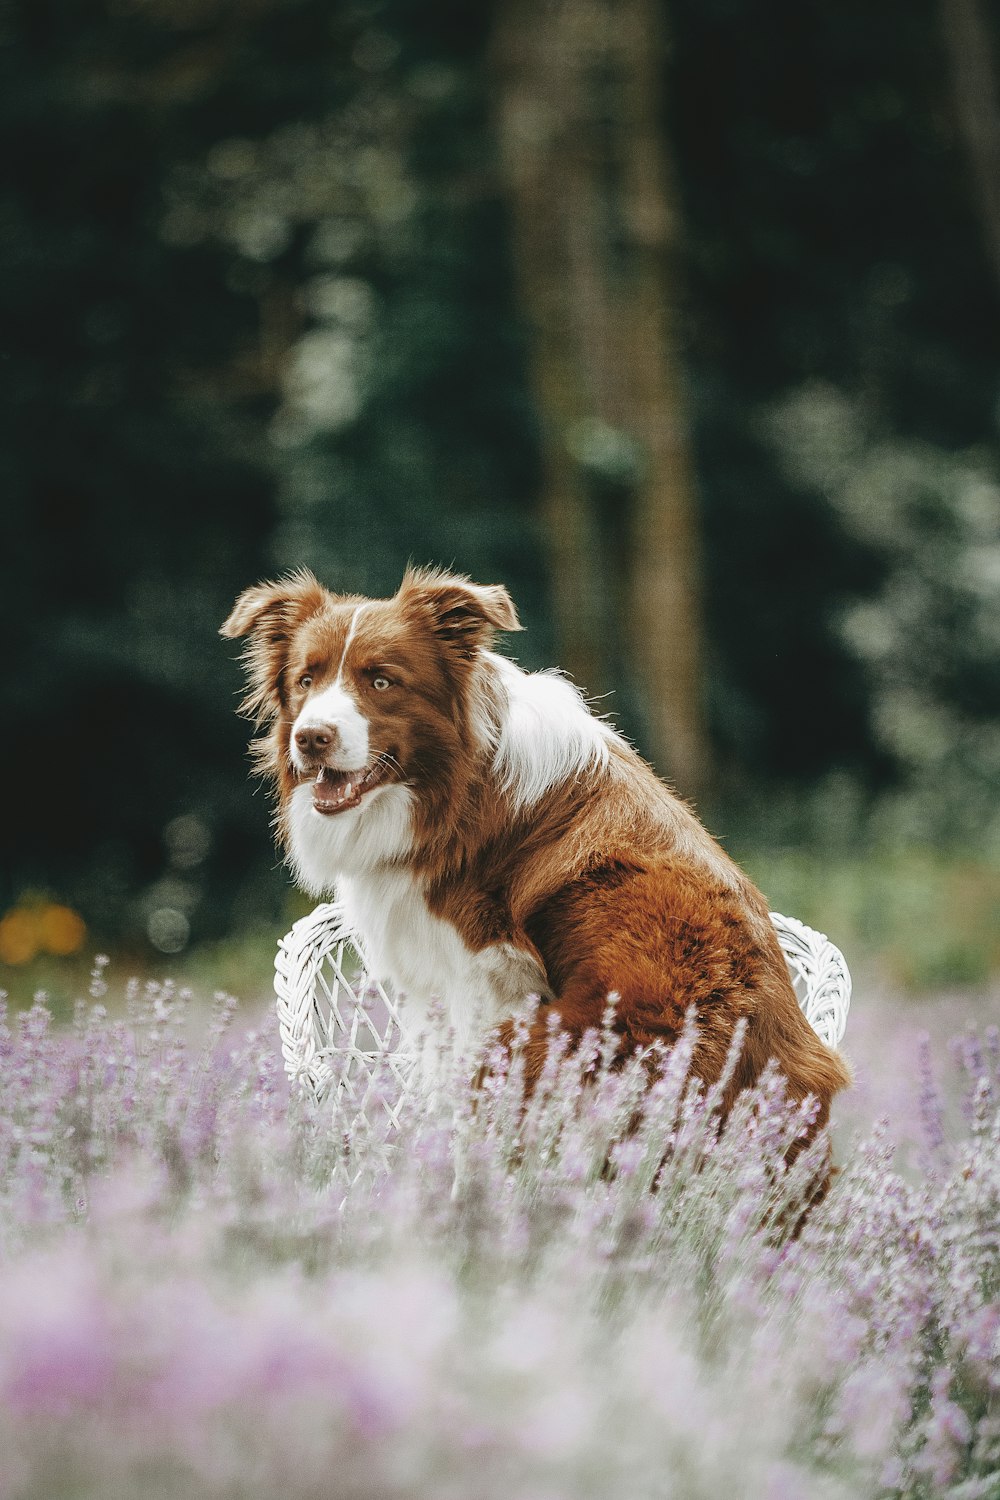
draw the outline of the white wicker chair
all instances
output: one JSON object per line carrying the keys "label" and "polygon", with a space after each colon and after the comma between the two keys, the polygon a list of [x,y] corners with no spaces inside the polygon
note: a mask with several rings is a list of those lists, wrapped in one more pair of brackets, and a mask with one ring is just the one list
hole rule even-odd
{"label": "white wicker chair", "polygon": [[[395,1001],[383,986],[357,971],[339,907],[325,903],[300,920],[280,941],[275,962],[275,988],[282,1049],[287,1075],[318,1103],[335,1093],[345,1114],[344,1126],[397,1127],[415,1057],[406,1046]],[[836,1048],[845,1032],[851,993],[851,977],[842,953],[824,936],[792,918],[771,914],[803,1013],[823,1041]],[[385,1120],[372,1121],[371,1110],[384,1113]]]}

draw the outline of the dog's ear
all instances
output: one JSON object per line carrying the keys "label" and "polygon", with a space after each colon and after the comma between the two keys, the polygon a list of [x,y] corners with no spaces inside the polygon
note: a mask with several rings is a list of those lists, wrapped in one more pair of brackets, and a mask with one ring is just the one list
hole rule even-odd
{"label": "dog's ear", "polygon": [[241,713],[253,719],[258,728],[279,711],[282,703],[282,678],[288,655],[288,646],[293,630],[305,620],[322,609],[328,598],[327,592],[310,571],[302,569],[279,580],[260,584],[243,591],[219,631],[226,639],[249,635],[243,658],[248,680],[248,693],[238,708]]}
{"label": "dog's ear", "polygon": [[265,582],[245,590],[238,598],[230,614],[220,628],[220,635],[229,638],[240,637],[260,627],[268,617],[281,616],[290,620],[299,619],[321,607],[326,597],[326,591],[310,570],[302,567],[274,582]]}
{"label": "dog's ear", "polygon": [[412,569],[407,572],[400,590],[400,597],[406,603],[421,610],[430,620],[436,636],[462,658],[471,659],[477,649],[490,646],[496,631],[517,631],[522,628],[509,593],[502,585],[480,586],[463,577],[436,570]]}

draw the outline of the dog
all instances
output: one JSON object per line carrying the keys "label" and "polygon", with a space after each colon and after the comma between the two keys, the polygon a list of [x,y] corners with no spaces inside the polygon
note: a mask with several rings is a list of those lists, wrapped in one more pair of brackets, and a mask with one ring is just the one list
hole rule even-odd
{"label": "dog", "polygon": [[545,1063],[553,1009],[572,1039],[601,1024],[609,995],[617,995],[614,1022],[621,1054],[678,1039],[691,1007],[698,1022],[693,1071],[709,1084],[721,1075],[737,1023],[745,1017],[745,1038],[726,1105],[775,1059],[795,1100],[816,1097],[816,1129],[827,1122],[831,1098],[850,1081],[844,1061],[821,1042],[801,1013],[763,896],[681,801],[611,726],[591,712],[576,687],[556,671],[528,673],[492,648],[497,634],[521,629],[509,592],[439,570],[409,569],[394,598],[374,599],[331,593],[305,570],[242,592],[220,632],[227,638],[245,637],[249,689],[241,708],[266,734],[254,744],[257,766],[277,790],[277,832],[298,883],[313,896],[335,892],[369,973],[392,982],[415,1029],[426,1023],[434,1001],[469,1054],[535,995],[542,1001],[525,1046],[525,1073],[529,1088]]}

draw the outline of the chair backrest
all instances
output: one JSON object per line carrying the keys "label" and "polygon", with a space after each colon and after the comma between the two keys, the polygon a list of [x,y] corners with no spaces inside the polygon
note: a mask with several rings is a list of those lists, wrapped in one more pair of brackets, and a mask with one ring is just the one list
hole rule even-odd
{"label": "chair backrest", "polygon": [[[363,1121],[371,1105],[385,1111],[394,1126],[415,1058],[401,1045],[402,1033],[397,1002],[384,986],[360,971],[339,906],[327,902],[298,921],[279,943],[275,963],[275,991],[283,1056],[288,1076],[319,1102],[336,1090],[341,1102],[353,1105],[352,1120]],[[803,1013],[823,1041],[836,1048],[845,1032],[851,994],[851,978],[843,955],[825,936],[793,918],[770,913]],[[387,1090],[387,1080],[399,1086]]]}

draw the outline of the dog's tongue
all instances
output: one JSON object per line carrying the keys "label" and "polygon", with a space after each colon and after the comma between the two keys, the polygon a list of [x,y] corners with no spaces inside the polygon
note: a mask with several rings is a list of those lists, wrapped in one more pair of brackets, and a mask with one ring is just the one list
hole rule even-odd
{"label": "dog's tongue", "polygon": [[348,772],[336,771],[324,767],[320,771],[314,784],[313,793],[314,802],[321,808],[333,810],[352,799],[363,776],[363,770]]}

